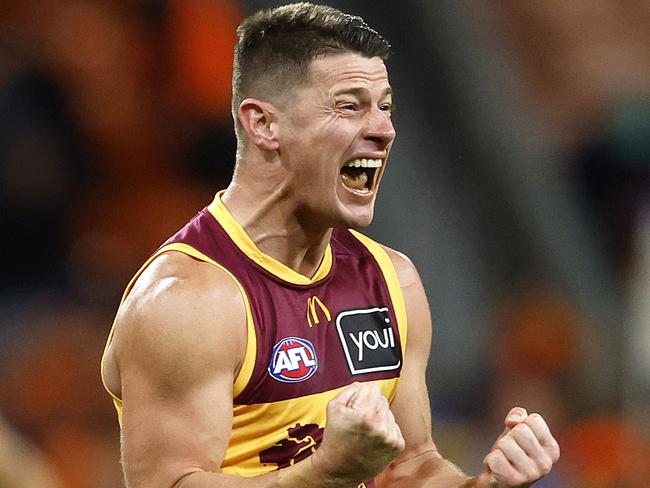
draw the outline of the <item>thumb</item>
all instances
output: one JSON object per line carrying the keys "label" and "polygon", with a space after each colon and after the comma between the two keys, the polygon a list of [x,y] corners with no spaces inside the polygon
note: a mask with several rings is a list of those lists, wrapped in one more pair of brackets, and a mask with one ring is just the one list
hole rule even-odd
{"label": "thumb", "polygon": [[333,406],[348,406],[355,399],[359,392],[360,384],[356,382],[347,387],[336,396],[330,400],[329,404]]}
{"label": "thumb", "polygon": [[507,434],[513,428],[518,424],[522,422],[526,419],[528,415],[526,410],[522,407],[514,407],[509,411],[504,420],[505,428],[499,437],[500,438]]}
{"label": "thumb", "polygon": [[508,413],[505,418],[504,423],[506,427],[506,431],[508,431],[518,424],[524,421],[528,416],[526,409],[519,407],[513,407]]}

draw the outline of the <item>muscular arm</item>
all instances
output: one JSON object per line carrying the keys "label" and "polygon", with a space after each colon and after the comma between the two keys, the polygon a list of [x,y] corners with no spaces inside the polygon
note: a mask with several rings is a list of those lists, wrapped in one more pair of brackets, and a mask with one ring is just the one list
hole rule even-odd
{"label": "muscular arm", "polygon": [[385,488],[449,487],[472,486],[464,485],[470,479],[439,454],[431,435],[431,419],[425,373],[428,361],[431,342],[431,322],[428,304],[421,281],[412,263],[405,256],[386,248],[396,269],[406,304],[409,328],[406,354],[397,392],[391,407],[405,440],[405,448],[400,457],[389,466],[378,478],[378,486]]}
{"label": "muscular arm", "polygon": [[527,487],[550,471],[552,465],[559,457],[559,449],[543,419],[537,414],[528,415],[523,408],[514,408],[505,418],[506,428],[484,460],[485,470],[477,477],[469,477],[439,454],[431,435],[431,418],[425,376],[431,341],[431,322],[429,308],[421,281],[412,263],[405,256],[386,248],[396,269],[406,304],[409,329],[406,355],[398,389],[391,408],[405,440],[405,450],[378,478],[378,485],[383,488],[414,488]]}
{"label": "muscular arm", "polygon": [[[177,253],[170,253],[159,258],[142,274],[118,313],[113,340],[104,361],[109,386],[123,401],[122,436],[122,459],[127,487],[136,488],[355,488],[361,480],[374,476],[396,457],[404,444],[387,404],[377,389],[369,390],[367,386],[353,385],[330,402],[323,443],[316,453],[307,460],[285,469],[257,477],[246,478],[224,474],[219,471],[231,434],[233,382],[244,355],[246,344],[245,306],[238,287],[224,271]],[[374,449],[374,456],[353,461],[350,452],[365,452]]]}

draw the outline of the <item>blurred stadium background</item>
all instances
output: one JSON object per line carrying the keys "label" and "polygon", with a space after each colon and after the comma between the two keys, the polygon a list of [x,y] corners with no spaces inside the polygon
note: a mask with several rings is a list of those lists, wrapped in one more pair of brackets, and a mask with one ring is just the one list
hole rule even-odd
{"label": "blurred stadium background", "polygon": [[[340,1],[325,2],[362,16],[392,41],[394,54],[388,65],[397,95],[396,125],[399,133],[370,234],[409,255],[421,270],[436,324],[429,378],[435,437],[442,452],[470,472],[477,471],[509,405],[522,404],[545,415],[561,443],[563,457],[552,475],[535,486],[559,488],[638,488],[650,485],[650,1],[644,0]],[[0,7],[0,488],[121,487],[118,428],[112,407],[99,382],[99,358],[123,287],[145,258],[228,182],[235,152],[229,111],[231,55],[235,27],[247,12],[281,3],[261,0],[4,0]]]}

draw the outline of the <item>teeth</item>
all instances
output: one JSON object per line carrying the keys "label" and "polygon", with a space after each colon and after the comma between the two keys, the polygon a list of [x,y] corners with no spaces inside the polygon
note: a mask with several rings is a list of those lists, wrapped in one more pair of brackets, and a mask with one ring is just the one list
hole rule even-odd
{"label": "teeth", "polygon": [[355,159],[345,164],[345,166],[359,168],[359,167],[368,168],[378,168],[382,166],[382,159]]}

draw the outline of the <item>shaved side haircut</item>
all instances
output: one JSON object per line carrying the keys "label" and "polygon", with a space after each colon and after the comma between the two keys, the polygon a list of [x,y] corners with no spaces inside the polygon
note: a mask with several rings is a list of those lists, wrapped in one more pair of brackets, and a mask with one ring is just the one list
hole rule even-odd
{"label": "shaved side haircut", "polygon": [[368,58],[377,57],[385,61],[389,56],[391,47],[387,40],[367,24],[361,17],[347,14],[332,7],[301,2],[282,6],[258,12],[245,19],[237,30],[238,39],[234,53],[232,111],[238,137],[241,129],[237,115],[238,107],[245,98],[253,97],[281,104],[290,99],[292,89],[309,81],[310,67],[313,60],[321,56],[353,52]]}

